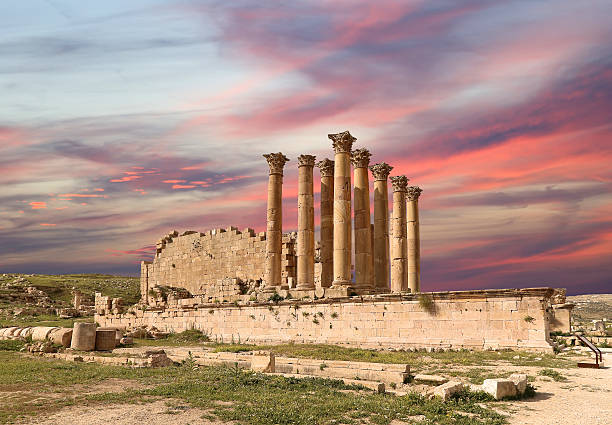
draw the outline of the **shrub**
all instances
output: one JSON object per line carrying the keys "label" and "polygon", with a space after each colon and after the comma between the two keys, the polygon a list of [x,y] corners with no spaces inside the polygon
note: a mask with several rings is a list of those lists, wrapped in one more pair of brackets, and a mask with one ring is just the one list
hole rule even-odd
{"label": "shrub", "polygon": [[567,381],[567,378],[556,371],[552,369],[544,369],[537,373],[541,376],[546,376],[551,378],[555,381],[559,382],[563,381]]}

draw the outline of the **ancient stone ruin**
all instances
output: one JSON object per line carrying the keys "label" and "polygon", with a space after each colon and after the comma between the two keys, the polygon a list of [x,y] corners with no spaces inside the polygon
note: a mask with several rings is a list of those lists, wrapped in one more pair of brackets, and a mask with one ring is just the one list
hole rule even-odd
{"label": "ancient stone ruin", "polygon": [[[383,162],[370,165],[370,152],[364,148],[354,148],[355,138],[347,131],[329,135],[335,153],[333,161],[327,158],[317,163],[314,155],[299,155],[298,160],[298,233],[283,233],[282,220],[283,170],[289,159],[280,152],[264,155],[269,167],[267,219],[266,233],[232,227],[204,232],[171,232],[158,241],[154,260],[141,263],[141,303],[124,313],[121,306],[101,294],[96,294],[96,321],[102,325],[126,328],[153,326],[163,331],[202,330],[213,338],[257,342],[325,342],[377,347],[443,347],[552,349],[549,337],[550,325],[563,326],[568,322],[569,309],[560,307],[559,291],[545,288],[421,293],[420,272],[419,187],[408,185],[408,178],[404,175],[389,177],[393,167]],[[320,168],[320,241],[315,241],[314,167]],[[374,177],[374,209],[370,212],[369,169]],[[389,219],[389,179],[392,187],[392,211]],[[555,312],[564,317],[555,321]]]}

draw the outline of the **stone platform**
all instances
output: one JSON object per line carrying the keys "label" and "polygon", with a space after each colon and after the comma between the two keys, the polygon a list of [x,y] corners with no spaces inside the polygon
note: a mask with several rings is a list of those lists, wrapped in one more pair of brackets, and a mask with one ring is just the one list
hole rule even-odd
{"label": "stone platform", "polygon": [[95,319],[100,326],[113,326],[127,329],[142,326],[153,326],[163,331],[178,332],[195,328],[209,335],[212,340],[227,342],[258,343],[311,343],[342,344],[365,348],[373,348],[522,349],[542,351],[552,351],[549,333],[552,310],[551,299],[556,290],[549,288],[530,288],[422,293],[416,294],[405,293],[335,298],[287,300],[276,303],[251,302],[243,304],[207,304],[140,310],[124,314],[96,314]]}

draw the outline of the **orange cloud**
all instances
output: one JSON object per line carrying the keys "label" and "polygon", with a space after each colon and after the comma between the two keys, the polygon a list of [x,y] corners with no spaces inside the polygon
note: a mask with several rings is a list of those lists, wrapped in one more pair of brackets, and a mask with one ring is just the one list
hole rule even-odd
{"label": "orange cloud", "polygon": [[109,197],[107,195],[89,194],[61,194],[58,196],[66,198],[105,198]]}
{"label": "orange cloud", "polygon": [[193,185],[186,185],[174,184],[172,187],[172,189],[185,189],[194,188],[197,186]]}
{"label": "orange cloud", "polygon": [[47,207],[47,206],[46,202],[42,202],[30,202],[29,204],[32,208],[33,209],[46,209]]}
{"label": "orange cloud", "polygon": [[182,183],[184,183],[187,181],[185,180],[165,180],[161,182],[163,183],[172,184]]}
{"label": "orange cloud", "polygon": [[40,226],[48,226],[53,227],[51,226],[56,226],[56,224],[52,223],[40,223]]}
{"label": "orange cloud", "polygon": [[133,176],[129,176],[123,177],[119,179],[113,179],[109,181],[111,182],[125,182],[132,181],[136,179],[142,178],[142,176],[136,175],[131,175]]}

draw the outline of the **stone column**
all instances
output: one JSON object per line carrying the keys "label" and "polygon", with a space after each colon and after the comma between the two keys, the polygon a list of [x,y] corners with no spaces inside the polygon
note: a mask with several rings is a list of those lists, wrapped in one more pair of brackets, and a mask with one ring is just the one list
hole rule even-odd
{"label": "stone column", "polygon": [[408,179],[404,176],[391,177],[393,189],[392,233],[391,250],[391,292],[403,292],[408,290],[407,273],[407,250],[406,219],[406,199],[407,183]]}
{"label": "stone column", "polygon": [[351,229],[351,186],[350,163],[350,155],[352,144],[357,140],[347,131],[336,134],[329,134],[328,137],[332,140],[335,153],[334,170],[334,216],[333,261],[334,278],[333,286],[342,287],[346,287],[351,286]]}
{"label": "stone column", "polygon": [[368,150],[363,148],[354,150],[351,155],[351,161],[354,167],[354,215],[355,253],[355,288],[370,290],[374,288],[372,280],[372,275],[373,263],[371,241],[369,182],[369,176],[368,167],[371,154]]}
{"label": "stone column", "polygon": [[374,179],[374,263],[375,285],[377,289],[387,292],[389,289],[389,269],[390,265],[389,240],[389,217],[388,194],[388,176],[393,167],[383,162],[370,166]]}
{"label": "stone column", "polygon": [[77,310],[77,311],[80,310],[82,302],[82,293],[78,290],[74,289],[73,294],[73,308]]}
{"label": "stone column", "polygon": [[316,166],[320,168],[321,178],[321,195],[320,212],[321,216],[320,231],[321,238],[320,249],[321,275],[321,287],[330,287],[333,280],[333,217],[334,191],[334,162],[326,158],[322,161],[318,162]]}
{"label": "stone column", "polygon": [[418,200],[423,190],[416,186],[411,186],[407,188],[407,230],[408,252],[408,285],[412,293],[420,292],[420,236],[419,223]]}
{"label": "stone column", "polygon": [[283,171],[284,165],[289,159],[279,152],[262,155],[266,158],[270,169],[268,187],[267,223],[266,244],[266,256],[265,275],[266,291],[271,292],[281,289],[282,227],[282,193]]}
{"label": "stone column", "polygon": [[298,158],[298,225],[297,248],[297,290],[314,290],[314,258],[315,254],[314,237],[314,207],[313,184],[313,169],[315,162],[315,156],[311,155],[300,155]]}

